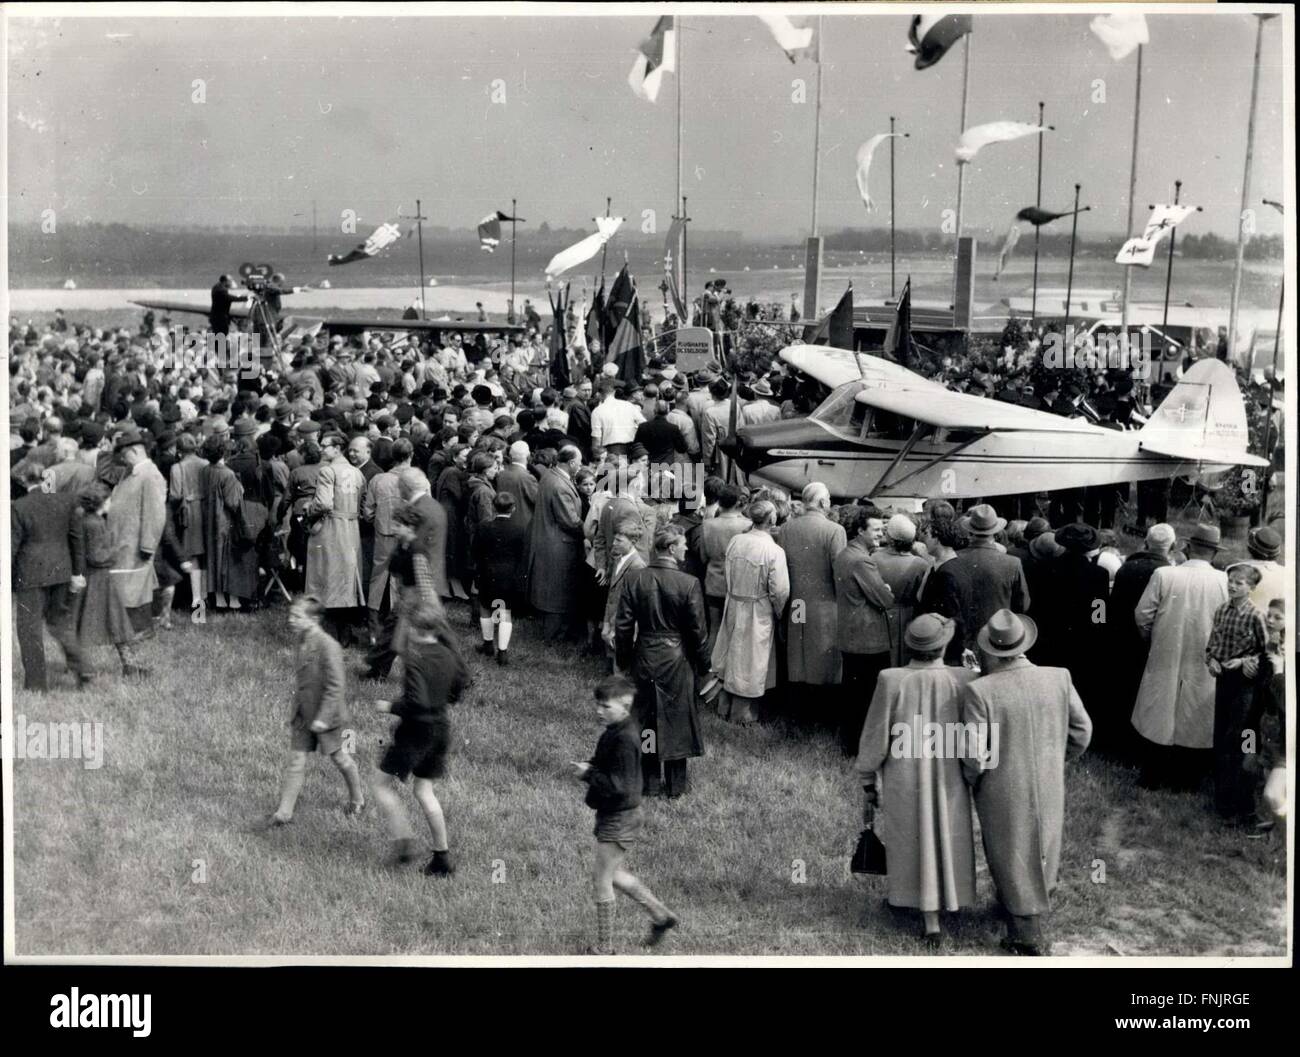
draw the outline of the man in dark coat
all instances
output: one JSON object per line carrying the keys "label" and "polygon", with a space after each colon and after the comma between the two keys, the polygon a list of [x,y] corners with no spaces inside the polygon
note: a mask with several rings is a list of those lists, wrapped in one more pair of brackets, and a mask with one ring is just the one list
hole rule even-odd
{"label": "man in dark coat", "polygon": [[24,465],[20,480],[28,492],[11,503],[11,538],[12,574],[17,634],[24,670],[24,689],[43,691],[48,690],[42,627],[48,626],[65,653],[68,665],[81,684],[88,678],[70,619],[72,591],[85,588],[85,577],[75,573],[82,565],[80,520],[75,510],[77,499],[75,492],[46,492],[43,487],[42,468],[34,462]]}
{"label": "man in dark coat", "polygon": [[1129,722],[1149,653],[1150,643],[1140,633],[1135,622],[1135,610],[1157,568],[1169,566],[1169,554],[1177,535],[1169,524],[1157,523],[1147,531],[1144,549],[1128,556],[1117,572],[1112,586],[1106,621],[1109,647],[1106,655],[1114,660],[1105,669],[1104,708],[1092,716],[1100,734],[1109,725],[1111,729],[1104,746],[1113,753],[1127,757],[1135,751]]}
{"label": "man in dark coat", "polygon": [[[1050,598],[1036,600],[1035,607],[1047,620],[1039,623],[1043,639],[1050,639],[1046,657],[1039,663],[1069,669],[1073,683],[1091,717],[1096,718],[1095,712],[1102,702],[1098,676],[1104,671],[1099,659],[1103,656],[1106,643],[1104,633],[1109,620],[1109,578],[1107,572],[1087,556],[1098,546],[1098,531],[1091,525],[1071,522],[1055,532],[1054,540],[1064,551],[1052,566]],[[1127,723],[1127,715],[1120,713],[1119,726]],[[1046,610],[1039,604],[1046,601]],[[1103,741],[1107,732],[1102,730]]]}
{"label": "man in dark coat", "polygon": [[493,497],[494,516],[478,526],[471,546],[479,600],[486,618],[490,621],[497,664],[508,665],[508,652],[513,629],[513,614],[522,608],[524,574],[526,566],[529,529],[512,517],[516,507],[515,495],[499,490]]}
{"label": "man in dark coat", "polygon": [[686,454],[686,441],[680,429],[668,419],[670,406],[666,401],[656,400],[654,410],[654,417],[638,426],[635,436],[635,441],[643,445],[648,451],[651,465],[666,466],[674,463],[676,454]]}
{"label": "man in dark coat", "polygon": [[231,306],[233,302],[247,301],[247,295],[234,295],[230,292],[235,284],[229,275],[222,275],[211,289],[211,305],[209,315],[210,329],[215,333],[224,335],[229,331],[231,320]]}
{"label": "man in dark coat", "polygon": [[958,634],[965,648],[975,650],[977,634],[992,615],[1000,609],[1009,609],[1017,613],[1026,613],[1031,600],[1020,560],[999,552],[992,538],[1006,526],[1006,520],[999,517],[992,506],[980,503],[968,512],[968,526],[973,541],[945,566],[950,582],[950,588],[936,605],[935,610],[958,621]]}
{"label": "man in dark coat", "polygon": [[695,674],[708,671],[707,628],[702,590],[698,580],[678,567],[687,554],[686,534],[676,525],[666,525],[654,535],[654,557],[647,568],[631,573],[623,590],[615,620],[615,642],[619,668],[631,671],[637,685],[636,710],[642,729],[643,795],[657,795],[662,787],[668,797],[679,797],[687,791],[687,759],[703,755],[704,751],[697,708]]}
{"label": "man in dark coat", "polygon": [[530,534],[528,583],[531,603],[543,616],[544,636],[550,641],[566,637],[575,638],[583,633],[579,623],[578,593],[575,589],[585,557],[581,502],[574,480],[582,465],[580,449],[567,443],[559,452],[558,465],[545,471],[539,481],[537,504]]}

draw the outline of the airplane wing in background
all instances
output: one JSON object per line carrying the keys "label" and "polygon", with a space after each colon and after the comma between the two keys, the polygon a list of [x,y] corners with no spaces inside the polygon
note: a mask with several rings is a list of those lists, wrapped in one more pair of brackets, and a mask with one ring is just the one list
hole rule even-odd
{"label": "airplane wing in background", "polygon": [[952,392],[932,383],[922,387],[865,388],[856,394],[856,400],[869,406],[936,427],[977,431],[985,433],[1017,432],[1067,433],[1096,436],[1105,435],[1107,431],[1086,421],[1069,419],[1045,412],[972,395]]}
{"label": "airplane wing in background", "polygon": [[[294,313],[282,317],[282,323],[291,322],[300,327],[322,326],[332,333],[348,335],[373,330],[479,333],[522,334],[526,329],[525,325],[487,322],[459,319],[420,320],[367,318],[335,319]],[[166,312],[195,314],[206,317],[209,311],[207,306],[184,301],[160,300],[136,300],[131,302],[138,306]],[[248,313],[247,306],[241,302],[231,306],[231,318],[246,318]]]}

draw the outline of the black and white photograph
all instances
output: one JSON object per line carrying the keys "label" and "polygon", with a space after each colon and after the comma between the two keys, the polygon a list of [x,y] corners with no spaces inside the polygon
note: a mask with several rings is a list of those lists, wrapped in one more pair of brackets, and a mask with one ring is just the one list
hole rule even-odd
{"label": "black and white photograph", "polygon": [[[1285,5],[920,3],[4,4],[3,19],[8,461],[3,687],[5,961],[22,965],[841,966],[1291,966],[1294,782],[1294,451],[1295,261],[1294,9]],[[107,1012],[75,992],[52,1000],[51,1027],[83,1027]],[[1252,1011],[1186,1009],[1176,1015],[1230,1020]]]}

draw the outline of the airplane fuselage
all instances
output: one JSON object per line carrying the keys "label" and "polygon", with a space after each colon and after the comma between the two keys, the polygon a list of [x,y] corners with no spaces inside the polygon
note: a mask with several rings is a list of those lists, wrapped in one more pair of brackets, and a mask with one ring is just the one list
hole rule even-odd
{"label": "airplane fuselage", "polygon": [[887,482],[880,494],[921,498],[959,498],[1026,493],[1163,478],[1197,471],[1198,465],[1139,450],[1139,432],[1105,430],[1096,435],[1030,432],[974,436],[968,431],[936,430],[918,440],[900,461],[897,456],[908,444],[908,437],[856,437],[809,418],[739,428],[736,449],[739,464],[753,482],[766,482],[796,493],[813,480],[825,483],[835,498],[857,498],[872,494],[887,473]]}

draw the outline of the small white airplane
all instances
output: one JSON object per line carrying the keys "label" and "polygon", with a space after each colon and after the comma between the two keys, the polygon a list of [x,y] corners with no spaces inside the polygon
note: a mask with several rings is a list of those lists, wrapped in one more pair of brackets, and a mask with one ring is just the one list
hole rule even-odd
{"label": "small white airplane", "polygon": [[957,393],[888,360],[839,348],[798,344],[782,349],[780,358],[833,390],[809,418],[743,426],[721,446],[753,480],[770,483],[796,493],[812,480],[824,482],[834,497],[961,498],[1028,493],[1224,471],[1234,465],[1264,468],[1269,462],[1247,452],[1248,436],[1244,403],[1232,369],[1216,359],[1195,362],[1141,430],[1122,431],[974,395]]}

